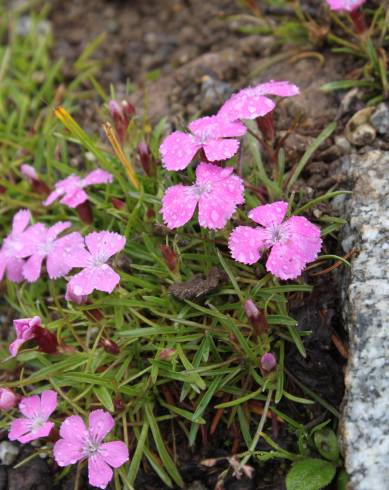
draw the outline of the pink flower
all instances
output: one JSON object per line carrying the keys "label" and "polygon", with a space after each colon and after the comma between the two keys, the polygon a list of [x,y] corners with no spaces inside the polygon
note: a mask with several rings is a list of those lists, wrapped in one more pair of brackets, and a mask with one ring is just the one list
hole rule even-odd
{"label": "pink flower", "polygon": [[110,258],[124,248],[126,240],[125,237],[113,232],[104,231],[91,233],[84,238],[88,249],[79,250],[72,258],[72,265],[75,267],[81,267],[84,269],[72,277],[68,284],[68,290],[77,297],[88,295],[95,289],[109,293],[111,293],[120,281],[120,277],[107,263]]}
{"label": "pink flower", "polygon": [[51,279],[55,279],[64,276],[72,269],[71,260],[74,255],[80,250],[84,249],[84,242],[83,238],[79,233],[75,232],[58,239],[57,236],[66,229],[71,226],[71,222],[59,222],[49,228],[42,224],[38,224],[39,229],[39,233],[36,233],[32,241],[33,246],[30,257],[28,258],[23,267],[23,275],[28,282],[35,282],[40,277],[42,262],[47,257],[46,267],[48,274]]}
{"label": "pink flower", "polygon": [[12,357],[16,356],[21,346],[26,342],[35,338],[36,334],[36,327],[41,327],[41,320],[39,316],[35,316],[32,318],[18,319],[13,321],[14,329],[15,327],[17,337],[16,340],[9,345],[9,351]]}
{"label": "pink flower", "polygon": [[331,10],[338,11],[346,11],[350,12],[356,9],[366,2],[366,0],[326,0],[326,1],[329,6]]}
{"label": "pink flower", "polygon": [[284,97],[289,96],[293,96],[299,94],[299,87],[286,81],[271,81],[267,83],[260,84],[255,87],[246,88],[232,95],[223,105],[217,114],[228,121],[236,121],[242,119],[255,119],[263,116],[272,111],[275,107],[275,103],[265,95],[275,95]]}
{"label": "pink flower", "polygon": [[65,179],[58,181],[55,186],[55,190],[51,192],[47,199],[42,203],[46,206],[50,205],[61,196],[63,196],[60,201],[63,204],[65,204],[72,208],[74,208],[88,200],[87,193],[83,190],[86,186],[112,182],[113,178],[111,174],[100,169],[98,169],[91,172],[83,179],[75,174],[71,175]]}
{"label": "pink flower", "polygon": [[53,413],[57,406],[57,393],[51,390],[43,391],[41,396],[36,395],[23,398],[19,405],[19,409],[24,417],[16,419],[12,421],[10,431],[8,436],[11,441],[17,440],[22,443],[27,443],[39,438],[48,436],[55,423],[48,422],[49,417]]}
{"label": "pink flower", "polygon": [[13,408],[17,405],[19,397],[11,390],[7,388],[1,388],[0,386],[0,410],[5,410],[3,411],[9,410]]}
{"label": "pink flower", "polygon": [[189,165],[193,158],[200,149],[203,149],[207,160],[212,161],[216,161],[229,159],[237,152],[239,145],[239,141],[234,138],[244,135],[247,129],[244,125],[238,122],[229,122],[217,116],[207,116],[196,120],[189,124],[190,134],[180,131],[175,131],[165,139],[160,148],[163,164],[166,169],[176,171],[184,169]]}
{"label": "pink flower", "polygon": [[165,222],[169,228],[173,229],[183,225],[189,221],[193,215],[197,204],[199,205],[199,223],[201,227],[212,229],[222,229],[235,211],[236,207],[244,202],[243,192],[244,192],[243,182],[238,176],[232,175],[233,171],[232,167],[227,168],[223,168],[210,164],[204,163],[200,163],[196,170],[196,182],[193,186],[176,185],[167,189],[163,198],[161,211]]}
{"label": "pink flower", "polygon": [[14,215],[11,233],[4,240],[0,253],[0,280],[2,280],[5,272],[10,280],[17,283],[23,281],[23,276],[22,272],[24,261],[22,259],[32,254],[32,247],[31,238],[36,230],[37,224],[27,228],[31,217],[30,211],[26,210],[20,210]]}
{"label": "pink flower", "polygon": [[89,429],[85,426],[84,422],[80,416],[70,416],[65,419],[60,428],[60,433],[61,439],[56,442],[53,449],[54,457],[58,465],[62,467],[74,464],[83,459],[88,459],[88,471],[89,483],[93,486],[103,489],[105,489],[113,476],[113,471],[110,467],[117,468],[124,464],[129,458],[129,454],[128,449],[124,442],[118,441],[103,443],[103,439],[114,428],[114,420],[112,416],[103,410],[94,410],[89,415]]}
{"label": "pink flower", "polygon": [[259,260],[261,251],[272,248],[265,266],[267,270],[281,279],[292,279],[299,276],[307,263],[315,260],[321,248],[320,228],[310,222],[305,217],[294,216],[283,222],[288,206],[287,202],[280,201],[268,204],[254,208],[248,216],[262,227],[254,228],[239,225],[231,234],[229,240],[229,246],[233,259],[246,264],[253,264]]}

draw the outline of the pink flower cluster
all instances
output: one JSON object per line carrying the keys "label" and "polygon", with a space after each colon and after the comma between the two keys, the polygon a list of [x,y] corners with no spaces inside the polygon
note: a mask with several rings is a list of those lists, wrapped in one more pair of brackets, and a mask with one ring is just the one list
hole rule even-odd
{"label": "pink flower cluster", "polygon": [[[244,188],[242,180],[234,174],[231,167],[223,168],[216,163],[231,158],[238,150],[240,144],[238,138],[245,134],[246,128],[241,122],[246,119],[261,119],[273,111],[276,103],[266,95],[293,96],[299,93],[298,87],[285,81],[273,81],[250,88],[246,88],[235,94],[221,107],[217,115],[198,119],[189,125],[190,133],[175,131],[165,139],[160,148],[163,164],[166,169],[176,171],[186,168],[198,152],[206,162],[200,162],[196,169],[196,181],[192,186],[176,185],[168,188],[163,196],[161,212],[166,225],[172,229],[182,226],[191,219],[197,206],[199,223],[202,227],[216,230],[224,227],[235,211],[237,206],[244,203]],[[321,247],[320,230],[305,218],[296,216],[283,222],[288,206],[286,202],[278,202],[258,207],[249,212],[249,217],[262,226],[258,228],[240,226],[233,231],[229,240],[229,246],[233,259],[248,264],[252,264],[259,260],[261,253],[267,249],[271,249],[266,265],[267,270],[283,280],[299,277],[307,262],[315,260]]]}
{"label": "pink flower cluster", "polygon": [[[62,467],[71,465],[83,460],[88,460],[88,469],[89,483],[97,488],[105,489],[113,476],[112,468],[117,468],[124,464],[129,458],[129,451],[125,443],[121,441],[103,442],[104,438],[111,432],[115,424],[113,417],[107,412],[100,410],[95,410],[89,413],[89,427],[87,427],[81,417],[76,415],[67,417],[60,426],[60,439],[54,444],[53,455],[58,465]],[[12,441],[16,440],[24,444],[49,435],[54,426],[53,422],[48,420],[57,407],[57,394],[51,390],[45,390],[40,396],[36,395],[23,398],[19,405],[19,409],[23,416],[12,421],[8,437]],[[10,398],[10,394],[6,392],[6,397]]]}
{"label": "pink flower cluster", "polygon": [[238,138],[244,136],[247,130],[242,120],[259,118],[271,112],[275,107],[275,103],[265,95],[291,96],[299,94],[299,90],[296,86],[285,81],[277,82],[273,81],[250,88],[243,89],[227,100],[216,115],[203,117],[194,121],[189,124],[189,132],[175,131],[166,138],[161,145],[160,150],[164,167],[168,170],[177,171],[185,169],[198,153],[201,160],[196,170],[196,182],[191,186],[178,185],[168,188],[162,200],[162,215],[167,226],[172,229],[182,226],[192,218],[197,204],[199,209],[199,223],[202,227],[216,230],[224,227],[235,211],[237,206],[244,203],[244,187],[241,178],[233,174],[233,169],[220,167],[217,163],[231,158],[237,153],[240,143]]}
{"label": "pink flower cluster", "polygon": [[107,263],[112,256],[124,248],[126,238],[116,233],[105,231],[89,233],[84,239],[77,231],[61,237],[58,236],[71,226],[71,222],[59,222],[50,227],[40,223],[29,225],[32,216],[28,210],[21,210],[14,215],[11,233],[4,240],[0,253],[0,281],[5,272],[11,281],[18,283],[25,279],[29,282],[36,282],[41,275],[42,265],[46,260],[46,269],[51,280],[66,276],[74,267],[83,269],[71,278],[67,288],[77,297],[89,295],[95,289],[106,292],[111,293],[119,282],[120,277]]}

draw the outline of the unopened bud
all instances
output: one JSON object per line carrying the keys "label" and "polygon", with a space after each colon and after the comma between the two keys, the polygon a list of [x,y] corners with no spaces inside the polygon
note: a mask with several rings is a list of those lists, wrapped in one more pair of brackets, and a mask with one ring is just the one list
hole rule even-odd
{"label": "unopened bud", "polygon": [[78,212],[79,217],[83,223],[90,225],[93,223],[93,214],[91,206],[89,201],[86,201],[81,204],[79,204],[76,208],[77,214]]}
{"label": "unopened bud", "polygon": [[38,175],[34,167],[28,164],[23,164],[20,168],[21,172],[31,184],[33,191],[39,194],[45,195],[49,194],[50,190],[46,183],[41,180]]}
{"label": "unopened bud", "polygon": [[65,298],[68,302],[69,301],[73,302],[79,305],[85,304],[87,301],[87,295],[78,294],[77,287],[75,288],[72,287],[68,284],[66,291]]}
{"label": "unopened bud", "polygon": [[138,144],[137,150],[140,160],[143,169],[147,176],[152,177],[155,173],[155,163],[149,147],[145,142],[142,142]]}
{"label": "unopened bud", "polygon": [[111,197],[111,201],[114,207],[119,210],[123,209],[126,205],[125,201],[122,200],[114,197]]}
{"label": "unopened bud", "polygon": [[247,299],[244,305],[244,308],[247,316],[251,324],[255,328],[255,332],[258,336],[268,331],[268,323],[265,316],[264,312],[258,309],[254,302],[250,299]]}
{"label": "unopened bud", "polygon": [[261,357],[260,362],[260,367],[262,372],[266,374],[267,373],[271,372],[276,366],[277,365],[277,361],[275,355],[269,352],[270,353],[266,353]]}
{"label": "unopened bud", "polygon": [[108,104],[109,110],[114,122],[115,129],[117,133],[120,142],[123,144],[125,137],[126,131],[128,127],[130,120],[135,113],[135,108],[128,102],[124,100],[120,103],[115,100],[110,100]]}
{"label": "unopened bud", "polygon": [[120,348],[117,343],[116,343],[110,339],[104,338],[103,337],[100,341],[100,346],[107,352],[111,354],[116,355],[120,353]]}
{"label": "unopened bud", "polygon": [[160,250],[170,271],[174,272],[176,269],[178,260],[177,255],[169,246],[165,245],[160,245]]}
{"label": "unopened bud", "polygon": [[176,353],[176,350],[171,348],[164,348],[159,354],[159,359],[164,360],[168,360],[172,358]]}
{"label": "unopened bud", "polygon": [[121,411],[125,408],[125,404],[123,400],[119,394],[113,401],[114,406],[117,411]]}
{"label": "unopened bud", "polygon": [[16,407],[19,401],[20,397],[17,395],[11,390],[7,388],[1,388],[0,386],[0,410],[6,411]]}

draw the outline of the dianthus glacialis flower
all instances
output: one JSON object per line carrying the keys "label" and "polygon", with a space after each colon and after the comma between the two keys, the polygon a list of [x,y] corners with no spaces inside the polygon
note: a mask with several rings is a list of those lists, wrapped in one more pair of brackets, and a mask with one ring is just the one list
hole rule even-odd
{"label": "dianthus glacialis flower", "polygon": [[[110,258],[124,248],[126,240],[124,236],[113,232],[102,231],[91,233],[85,237],[85,241],[87,250],[85,248],[78,251],[72,256],[72,265],[75,267],[80,267],[84,269],[71,278],[68,284],[68,290],[77,297],[88,295],[96,289],[110,294],[120,281],[120,277],[107,263]],[[68,295],[69,299],[72,296]]]}
{"label": "dianthus glacialis flower", "polygon": [[222,168],[212,164],[200,163],[196,169],[196,183],[191,186],[185,186],[181,184],[173,186],[167,189],[162,200],[162,207],[161,211],[165,222],[169,228],[173,229],[183,225],[189,221],[193,215],[197,204],[199,205],[199,223],[201,227],[212,229],[222,229],[235,211],[237,206],[244,202],[243,192],[244,188],[242,180],[237,176],[232,174],[234,169],[230,168]]}
{"label": "dianthus glacialis flower", "polygon": [[248,119],[255,119],[264,116],[270,112],[275,108],[275,102],[265,95],[273,95],[285,97],[299,95],[299,87],[286,81],[271,81],[256,86],[243,89],[230,97],[223,105],[218,112],[218,116],[228,121],[234,121]]}
{"label": "dianthus glacialis flower", "polygon": [[45,390],[40,396],[36,395],[23,398],[19,405],[19,409],[24,417],[13,420],[11,426],[8,437],[12,441],[16,440],[24,444],[30,442],[39,438],[48,436],[51,430],[54,426],[54,423],[48,421],[49,417],[53,413],[57,406],[57,394],[51,390]]}
{"label": "dianthus glacialis flower", "polygon": [[58,181],[55,186],[55,190],[51,192],[47,199],[42,203],[46,206],[49,206],[56,200],[62,196],[60,202],[72,208],[75,208],[81,204],[88,200],[88,196],[84,190],[84,188],[88,186],[112,182],[113,178],[111,174],[101,169],[97,169],[88,174],[85,178],[82,178],[77,175],[71,175],[65,179]]}
{"label": "dianthus glacialis flower", "polygon": [[48,228],[42,224],[37,224],[37,232],[32,239],[32,245],[31,256],[28,258],[23,266],[23,275],[26,280],[30,282],[34,282],[39,279],[43,260],[47,257],[46,266],[50,279],[56,279],[65,275],[72,269],[72,257],[79,251],[84,249],[84,240],[80,233],[76,232],[67,235],[61,238],[57,238],[59,234],[71,226],[71,222],[59,222]]}
{"label": "dianthus glacialis flower", "polygon": [[326,0],[326,1],[329,6],[331,10],[338,11],[346,11],[351,12],[359,7],[364,4],[366,0]]}
{"label": "dianthus glacialis flower", "polygon": [[249,214],[249,218],[262,226],[255,228],[244,226],[239,226],[231,234],[229,240],[229,246],[233,259],[246,264],[253,264],[259,260],[262,250],[271,249],[266,265],[266,269],[276,276],[284,280],[298,277],[307,263],[316,259],[321,247],[320,228],[313,224],[305,218],[300,216],[293,216],[283,222],[289,203],[282,201],[271,203],[254,208]]}
{"label": "dianthus glacialis flower", "polygon": [[71,416],[65,419],[60,428],[60,433],[61,439],[56,442],[53,449],[54,457],[58,465],[62,467],[74,464],[83,459],[88,459],[88,471],[89,483],[93,486],[103,489],[105,489],[113,476],[113,471],[110,467],[117,468],[124,464],[129,458],[128,448],[123,441],[116,441],[104,443],[103,441],[106,436],[114,427],[114,420],[112,416],[103,410],[94,410],[89,415],[89,428],[86,427],[84,422],[80,416]]}
{"label": "dianthus glacialis flower", "polygon": [[196,154],[202,148],[208,161],[217,161],[229,159],[236,153],[239,147],[239,142],[236,138],[245,134],[247,129],[244,125],[238,122],[230,122],[217,116],[206,116],[191,122],[188,127],[191,133],[187,133],[180,131],[176,131],[169,135],[163,142],[160,148],[163,164],[166,169],[176,171],[184,169],[189,165]]}
{"label": "dianthus glacialis flower", "polygon": [[37,229],[35,225],[28,227],[31,217],[29,210],[20,210],[15,215],[13,219],[11,232],[4,240],[0,253],[0,280],[2,280],[5,272],[10,280],[17,283],[22,281],[24,278],[22,273],[24,262],[23,258],[28,257],[32,251],[32,244],[31,239]]}

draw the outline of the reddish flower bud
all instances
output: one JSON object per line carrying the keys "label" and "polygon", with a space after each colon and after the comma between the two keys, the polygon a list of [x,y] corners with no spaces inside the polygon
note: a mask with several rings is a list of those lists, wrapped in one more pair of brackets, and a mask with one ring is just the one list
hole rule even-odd
{"label": "reddish flower bud", "polygon": [[166,245],[160,245],[160,250],[170,271],[174,272],[176,269],[178,260],[177,255],[171,248]]}
{"label": "reddish flower bud", "polygon": [[176,350],[171,348],[164,348],[159,354],[159,359],[164,360],[168,360],[172,358],[176,353]]}
{"label": "reddish flower bud", "polygon": [[100,341],[100,345],[106,352],[111,354],[116,355],[120,353],[120,348],[117,343],[116,343],[110,339],[104,338],[103,337]]}
{"label": "reddish flower bud", "polygon": [[260,368],[263,373],[266,374],[270,372],[276,367],[277,363],[276,356],[272,353],[268,352],[263,355],[260,360]]}
{"label": "reddish flower bud", "polygon": [[7,388],[1,388],[0,386],[0,410],[6,411],[16,407],[19,401],[20,397],[17,395],[11,390]]}
{"label": "reddish flower bud", "polygon": [[121,411],[125,408],[125,404],[123,400],[119,394],[113,401],[114,406],[117,411]]}
{"label": "reddish flower bud", "polygon": [[143,170],[145,171],[146,175],[150,177],[154,175],[155,173],[155,163],[153,158],[149,147],[145,142],[142,142],[138,144],[137,150]]}
{"label": "reddish flower bud", "polygon": [[356,9],[350,12],[350,16],[354,25],[356,33],[359,34],[363,34],[367,29],[365,18],[363,13],[360,9]]}
{"label": "reddish flower bud", "polygon": [[273,118],[273,111],[271,111],[263,116],[256,119],[258,127],[266,139],[270,141],[273,141],[275,136],[275,130]]}
{"label": "reddish flower bud", "polygon": [[125,201],[122,200],[114,197],[111,197],[111,201],[114,207],[119,210],[123,209],[126,205]]}
{"label": "reddish flower bud", "polygon": [[46,195],[50,193],[50,190],[46,183],[41,180],[38,175],[34,167],[27,164],[23,164],[20,168],[21,172],[31,184],[33,191],[39,194]]}
{"label": "reddish flower bud", "polygon": [[6,188],[4,186],[0,185],[0,194],[5,194],[6,192]]}
{"label": "reddish flower bud", "polygon": [[244,308],[247,316],[257,335],[268,332],[268,323],[265,316],[264,312],[258,309],[254,302],[250,298],[244,303]]}
{"label": "reddish flower bud", "polygon": [[88,225],[91,225],[93,222],[93,214],[91,206],[89,201],[86,201],[81,204],[79,204],[76,208],[78,214],[82,222],[83,222]]}
{"label": "reddish flower bud", "polygon": [[135,113],[135,108],[128,102],[124,100],[120,103],[115,100],[110,100],[108,104],[109,110],[114,122],[115,129],[117,133],[120,142],[123,144],[125,137],[126,131],[128,127],[130,120]]}

